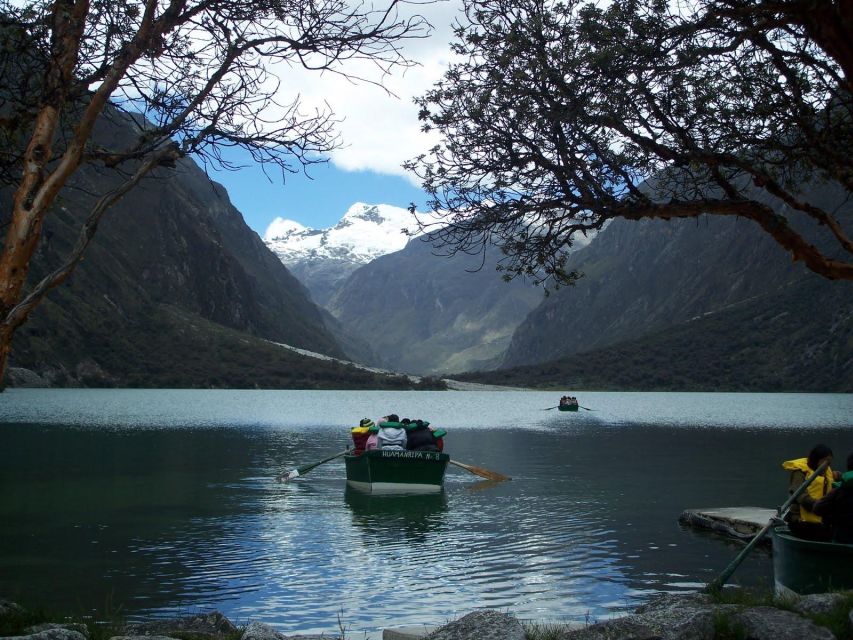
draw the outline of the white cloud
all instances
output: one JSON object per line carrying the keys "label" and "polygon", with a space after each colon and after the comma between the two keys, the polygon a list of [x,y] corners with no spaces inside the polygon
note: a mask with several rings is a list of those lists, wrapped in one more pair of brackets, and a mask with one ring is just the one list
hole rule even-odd
{"label": "white cloud", "polygon": [[373,63],[360,62],[348,64],[345,69],[348,73],[382,83],[393,95],[370,83],[355,83],[337,74],[312,72],[299,68],[288,68],[281,76],[282,86],[298,90],[305,109],[331,109],[342,122],[337,127],[344,146],[330,155],[334,165],[348,171],[369,170],[384,174],[404,176],[417,185],[417,180],[401,168],[402,162],[426,151],[438,141],[435,134],[424,134],[417,118],[418,109],[412,100],[427,91],[441,76],[446,69],[451,55],[449,44],[452,37],[450,26],[460,6],[455,1],[416,6],[436,28],[430,38],[412,41],[405,46],[406,55],[420,64],[414,68],[396,70],[391,76],[381,77]]}

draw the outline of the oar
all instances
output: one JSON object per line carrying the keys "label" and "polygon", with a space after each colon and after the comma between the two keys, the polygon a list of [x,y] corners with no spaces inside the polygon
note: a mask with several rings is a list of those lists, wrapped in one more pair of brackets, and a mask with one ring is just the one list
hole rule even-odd
{"label": "oar", "polygon": [[775,525],[779,517],[784,517],[784,515],[791,505],[808,487],[815,479],[821,475],[828,465],[830,461],[826,461],[820,464],[820,465],[777,511],[777,516],[773,517],[752,539],[747,545],[724,570],[720,575],[706,586],[704,592],[710,592],[719,591],[745,558],[766,534],[771,527]]}
{"label": "oar", "polygon": [[589,408],[579,405],[578,405],[579,407],[588,411],[596,411],[593,409]]}
{"label": "oar", "polygon": [[479,467],[463,463],[450,459],[449,463],[464,469],[476,475],[495,481],[506,481],[511,480],[511,478],[502,474]]}
{"label": "oar", "polygon": [[347,449],[325,459],[305,465],[299,467],[295,469],[280,475],[276,478],[280,482],[287,482],[306,473],[314,468],[337,458],[341,457],[346,454],[349,450]]}
{"label": "oar", "polygon": [[550,410],[555,409],[559,407],[559,405],[556,406],[543,409],[544,410]]}

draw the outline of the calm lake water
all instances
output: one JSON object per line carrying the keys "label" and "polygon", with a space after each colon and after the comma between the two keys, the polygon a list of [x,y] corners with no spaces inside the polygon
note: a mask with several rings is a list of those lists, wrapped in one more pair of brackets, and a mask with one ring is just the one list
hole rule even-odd
{"label": "calm lake water", "polygon": [[[612,616],[657,592],[697,589],[720,572],[741,548],[735,543],[680,527],[676,518],[686,508],[732,506],[777,507],[787,496],[782,460],[803,456],[818,441],[830,445],[840,463],[853,448],[853,396],[822,394],[575,393],[587,411],[564,413],[543,410],[556,404],[560,394],[532,392],[377,392],[93,390],[11,390],[0,395],[0,595],[71,614],[116,612],[132,618],[218,608],[237,623],[260,619],[287,633],[335,633],[339,614],[353,637],[373,636],[383,626],[442,623],[481,607],[497,608],[525,619],[552,622]],[[288,485],[276,483],[276,474],[345,449],[350,428],[364,415],[375,419],[389,411],[447,428],[446,450],[455,459],[511,475],[513,481],[494,485],[450,466],[443,495],[425,497],[373,497],[347,491],[342,460],[332,461]],[[735,573],[734,583],[772,585],[769,555],[757,551]]]}

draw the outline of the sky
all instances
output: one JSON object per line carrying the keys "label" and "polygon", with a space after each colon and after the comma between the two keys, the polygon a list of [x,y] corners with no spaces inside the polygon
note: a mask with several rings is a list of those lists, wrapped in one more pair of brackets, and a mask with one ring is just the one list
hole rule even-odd
{"label": "sky", "polygon": [[[344,146],[330,154],[328,164],[309,166],[307,174],[286,174],[283,180],[280,172],[271,169],[268,176],[256,165],[235,171],[211,172],[211,177],[226,186],[233,204],[243,213],[246,223],[263,237],[268,226],[277,217],[291,219],[311,228],[326,228],[334,225],[353,203],[384,204],[407,207],[414,202],[420,211],[426,211],[426,196],[415,177],[407,174],[400,165],[436,144],[437,139],[421,132],[414,97],[423,94],[440,78],[450,59],[451,23],[459,8],[456,0],[417,5],[412,8],[427,18],[434,28],[429,38],[410,41],[404,48],[408,57],[418,62],[419,66],[396,72],[389,77],[379,78],[374,65],[352,64],[345,68],[349,73],[382,82],[388,91],[369,83],[353,83],[339,75],[310,72],[300,68],[288,68],[279,73],[282,85],[299,95],[306,109],[328,105],[341,121],[337,129]],[[241,157],[229,156],[231,160],[241,161]],[[240,164],[252,165],[247,159]]]}

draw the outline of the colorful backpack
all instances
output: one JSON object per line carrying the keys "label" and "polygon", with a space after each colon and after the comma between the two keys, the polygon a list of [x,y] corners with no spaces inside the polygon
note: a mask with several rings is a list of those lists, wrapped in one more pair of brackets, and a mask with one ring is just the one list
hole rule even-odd
{"label": "colorful backpack", "polygon": [[415,420],[406,424],[407,440],[407,449],[414,451],[439,451],[438,441],[433,432],[429,427],[429,422],[421,420]]}
{"label": "colorful backpack", "polygon": [[378,444],[378,448],[392,450],[406,450],[407,436],[406,431],[402,424],[398,422],[383,422],[379,424],[379,431],[377,435]]}

